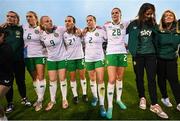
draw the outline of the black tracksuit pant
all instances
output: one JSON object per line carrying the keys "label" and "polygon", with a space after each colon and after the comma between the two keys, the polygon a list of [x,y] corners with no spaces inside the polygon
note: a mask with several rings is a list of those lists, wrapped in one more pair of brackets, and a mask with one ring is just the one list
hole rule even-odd
{"label": "black tracksuit pant", "polygon": [[168,97],[167,92],[166,84],[166,80],[168,80],[174,96],[177,104],[179,104],[180,102],[180,85],[178,79],[177,61],[177,59],[167,60],[158,58],[157,65],[157,72],[158,82],[159,88],[163,98],[167,98]]}
{"label": "black tracksuit pant", "polygon": [[134,57],[133,58],[133,64],[134,70],[136,77],[136,83],[137,89],[139,96],[139,98],[144,97],[145,97],[144,79],[144,68],[146,71],[148,83],[148,89],[151,101],[152,106],[153,105],[157,103],[157,99],[156,84],[156,79],[155,81],[156,73],[156,56],[154,55],[148,54],[150,55],[137,55]]}
{"label": "black tracksuit pant", "polygon": [[[18,90],[21,97],[24,98],[26,97],[26,92],[25,77],[25,66],[24,61],[15,61],[13,64],[13,69],[14,77],[16,81],[17,87],[18,85]],[[13,86],[12,86],[6,95],[7,102],[9,103],[13,102]]]}

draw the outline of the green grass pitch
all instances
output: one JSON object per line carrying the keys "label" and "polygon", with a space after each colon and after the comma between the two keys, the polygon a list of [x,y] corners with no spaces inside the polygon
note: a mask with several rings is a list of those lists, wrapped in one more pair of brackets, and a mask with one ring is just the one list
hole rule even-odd
{"label": "green grass pitch", "polygon": [[[78,83],[79,104],[76,105],[72,103],[72,93],[69,85],[68,86],[68,94],[69,108],[65,110],[63,108],[62,110],[61,101],[61,95],[60,91],[59,84],[58,85],[56,101],[57,101],[55,106],[52,111],[47,112],[44,110],[47,104],[50,100],[50,97],[48,83],[49,82],[47,81],[46,93],[45,94],[43,105],[43,109],[36,113],[33,107],[26,107],[20,103],[20,97],[18,93],[16,84],[14,83],[14,99],[15,109],[13,113],[7,114],[8,119],[13,120],[86,120],[84,119],[91,120],[103,120],[106,118],[101,118],[99,114],[99,108],[98,106],[94,107],[91,106],[90,103],[92,96],[90,89],[89,82],[88,85],[88,92],[89,102],[88,103],[84,103],[81,98],[82,96],[79,80]],[[121,110],[117,105],[114,99],[113,118],[111,119],[118,120],[159,120],[160,118],[149,110],[150,102],[147,87],[147,81],[145,78],[146,95],[148,102],[147,108],[145,111],[140,109],[139,109],[138,105],[139,101],[136,88],[135,77],[132,67],[132,63],[130,55],[128,58],[128,66],[126,69],[123,85],[123,91],[122,98],[123,102],[127,105],[127,109],[125,110]],[[176,104],[168,83],[168,94],[172,103],[173,103],[173,107],[172,108],[168,108],[164,106],[163,105],[160,101],[161,96],[159,92],[159,88],[157,88],[158,94],[158,100],[164,111],[169,115],[169,119],[174,120],[180,120],[180,113],[176,109]],[[32,103],[36,101],[36,95],[34,90],[33,87],[31,79],[28,73],[26,73],[26,77],[27,95],[29,99]],[[0,103],[4,106],[6,106],[6,100],[4,99],[0,101]],[[178,60],[178,64],[179,78],[180,76],[180,60]],[[107,77],[107,72],[105,72],[105,79],[106,85],[108,80]],[[107,108],[107,96],[105,102],[106,110]],[[89,79],[86,72],[86,76],[88,82],[89,81]],[[47,75],[47,70],[46,72],[46,79],[48,80],[48,76]]]}

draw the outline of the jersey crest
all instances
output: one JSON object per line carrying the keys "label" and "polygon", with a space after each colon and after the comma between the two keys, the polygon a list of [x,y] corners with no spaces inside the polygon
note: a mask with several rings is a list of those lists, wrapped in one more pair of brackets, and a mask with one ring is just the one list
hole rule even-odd
{"label": "jersey crest", "polygon": [[133,28],[134,30],[137,29],[137,26],[134,26]]}
{"label": "jersey crest", "polygon": [[35,32],[34,30],[35,34],[39,34],[40,33],[39,30],[35,30]]}
{"label": "jersey crest", "polygon": [[124,25],[122,24],[120,24],[120,29],[124,29]]}
{"label": "jersey crest", "polygon": [[20,35],[20,31],[16,31],[16,36],[19,36]]}
{"label": "jersey crest", "polygon": [[99,34],[98,31],[97,33],[96,31],[95,36],[97,36],[98,38]]}
{"label": "jersey crest", "polygon": [[54,37],[59,37],[59,34],[58,33],[54,33]]}
{"label": "jersey crest", "polygon": [[16,31],[16,38],[20,38],[20,31]]}

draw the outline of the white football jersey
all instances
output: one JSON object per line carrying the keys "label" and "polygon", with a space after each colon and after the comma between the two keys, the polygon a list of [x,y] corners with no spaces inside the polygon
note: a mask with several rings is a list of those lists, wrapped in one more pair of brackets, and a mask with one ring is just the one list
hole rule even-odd
{"label": "white football jersey", "polygon": [[24,47],[24,51],[25,55],[24,56],[25,58],[32,57],[45,57],[45,54],[44,53],[45,49],[44,49],[40,40],[40,27],[38,26],[35,28],[33,28],[28,25],[24,25],[23,27],[23,31]]}
{"label": "white football jersey", "polygon": [[63,36],[66,47],[67,53],[67,60],[72,60],[85,58],[84,57],[82,46],[82,39],[79,37],[72,34],[68,34],[66,31]]}
{"label": "white football jersey", "polygon": [[47,52],[47,60],[52,61],[58,61],[65,60],[66,58],[66,52],[65,45],[63,39],[63,35],[65,31],[65,28],[63,27],[57,27],[57,29],[52,32],[54,33],[46,33],[44,30],[43,33],[41,35],[41,40],[44,44],[45,48],[46,46]]}
{"label": "white football jersey", "polygon": [[97,29],[92,32],[87,32],[85,36],[84,35],[85,51],[85,61],[88,62],[93,62],[101,60],[105,59],[104,58],[104,54],[102,46],[103,42],[105,42],[107,39],[106,32],[102,29]]}
{"label": "white football jersey", "polygon": [[121,22],[120,24],[116,25],[114,25],[111,21],[110,23],[106,23],[104,26],[104,28],[107,34],[108,39],[107,42],[107,44],[108,42],[106,52],[108,53],[106,53],[107,55],[112,54],[126,54],[127,52],[126,47],[125,49],[126,35],[126,29],[129,23],[130,22]]}

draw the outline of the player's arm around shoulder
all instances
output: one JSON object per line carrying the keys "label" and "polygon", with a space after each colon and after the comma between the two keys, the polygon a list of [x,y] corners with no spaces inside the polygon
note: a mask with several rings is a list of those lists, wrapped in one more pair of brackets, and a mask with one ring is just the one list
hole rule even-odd
{"label": "player's arm around shoulder", "polygon": [[83,36],[82,31],[80,28],[76,28],[76,30],[75,35],[79,37],[82,37]]}

